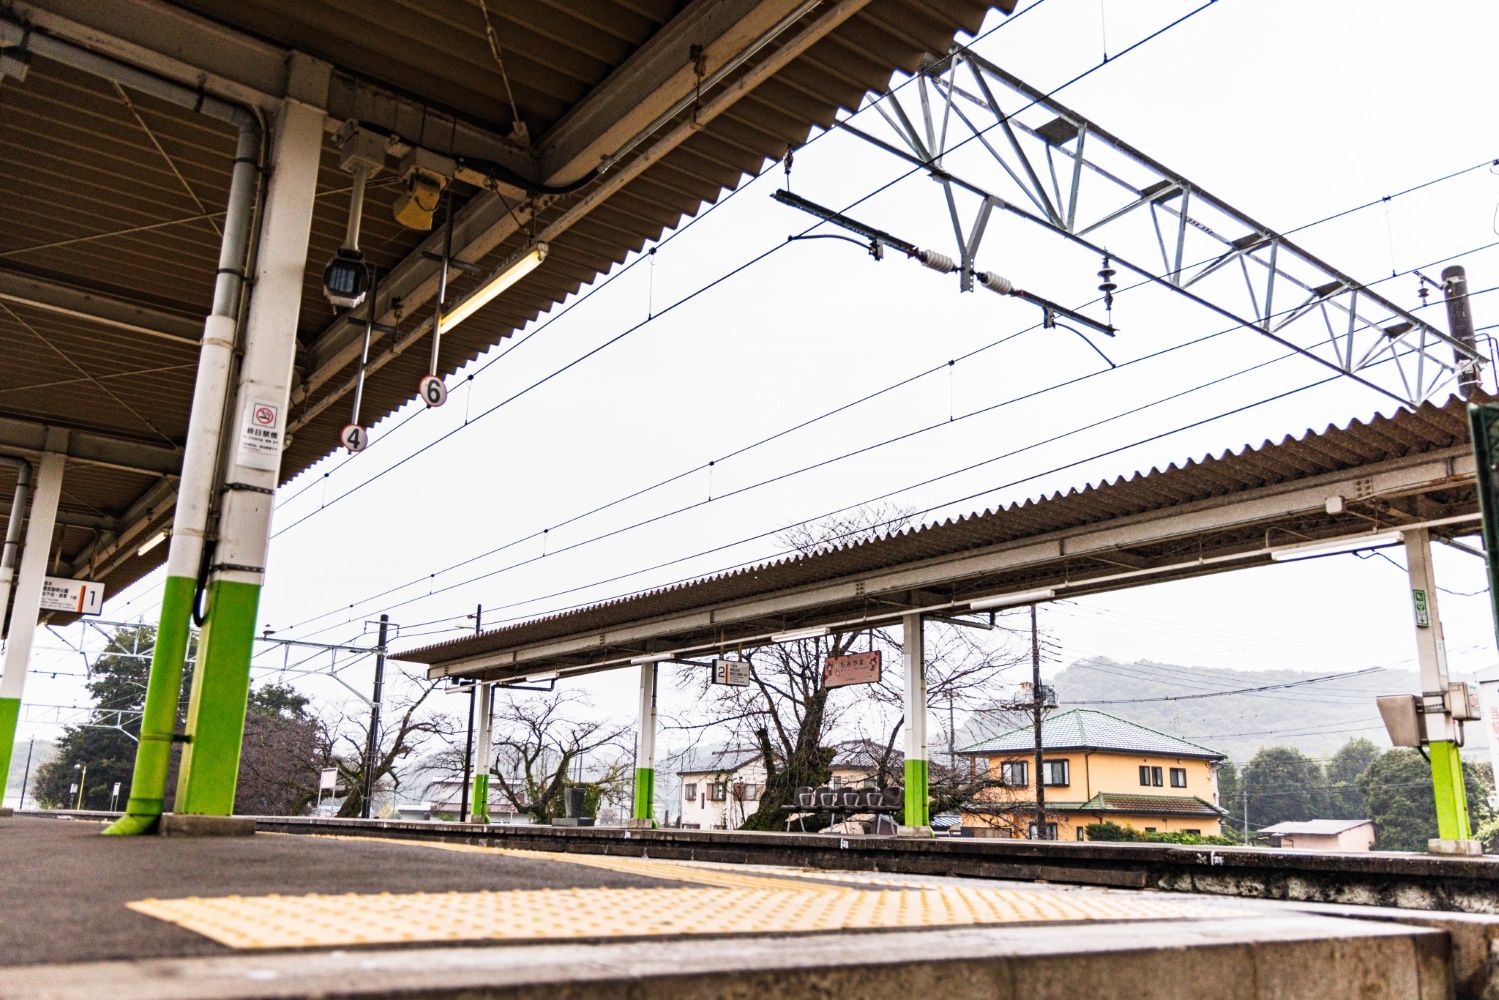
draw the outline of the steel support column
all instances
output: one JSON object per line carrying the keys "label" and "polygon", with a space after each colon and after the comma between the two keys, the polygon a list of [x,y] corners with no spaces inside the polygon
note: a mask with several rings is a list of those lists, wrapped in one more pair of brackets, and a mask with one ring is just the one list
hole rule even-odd
{"label": "steel support column", "polygon": [[904,834],[930,834],[930,823],[928,785],[929,754],[928,743],[927,691],[924,663],[924,618],[920,613],[903,616],[904,711],[905,757],[904,822],[900,831]]}
{"label": "steel support column", "polygon": [[655,744],[657,723],[656,663],[640,665],[639,725],[637,737],[632,816],[632,825],[654,825]]}
{"label": "steel support column", "polygon": [[470,813],[467,818],[469,822],[486,823],[490,822],[489,809],[489,781],[492,759],[491,726],[493,684],[478,684],[477,689],[477,718],[474,749],[472,794],[470,800]]}
{"label": "steel support column", "polygon": [[1447,708],[1448,676],[1444,637],[1438,609],[1437,590],[1432,561],[1429,529],[1421,528],[1404,532],[1414,617],[1422,699],[1433,779],[1439,836],[1444,840],[1467,840],[1472,837],[1458,742],[1458,729]]}
{"label": "steel support column", "polygon": [[14,589],[14,608],[4,656],[4,672],[0,679],[0,800],[4,795],[40,606],[43,583],[47,570],[66,460],[61,453],[65,447],[65,441],[58,441],[57,452],[44,454],[37,466],[36,486],[27,521],[24,545]]}
{"label": "steel support column", "polygon": [[257,268],[243,340],[243,356],[222,463],[223,481],[219,533],[207,589],[207,610],[189,704],[184,751],[176,796],[176,810],[190,814],[229,815],[233,808],[249,683],[249,666],[269,536],[271,511],[287,424],[287,405],[296,345],[296,331],[322,140],[322,109],[288,99],[278,115],[261,227]]}

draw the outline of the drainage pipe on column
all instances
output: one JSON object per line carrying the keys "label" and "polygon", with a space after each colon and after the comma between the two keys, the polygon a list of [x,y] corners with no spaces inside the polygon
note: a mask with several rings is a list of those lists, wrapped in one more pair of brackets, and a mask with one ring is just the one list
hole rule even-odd
{"label": "drainage pipe on column", "polygon": [[7,631],[4,626],[16,568],[26,510],[31,486],[32,466],[30,462],[19,457],[0,455],[0,464],[14,467],[17,472],[17,481],[8,522],[3,551],[0,555],[0,636]]}
{"label": "drainage pipe on column", "polygon": [[211,312],[205,322],[167,562],[168,574],[152,662],[135,769],[125,815],[105,832],[113,834],[137,834],[151,831],[162,812],[171,745],[175,738],[183,668],[189,643],[191,619],[233,371],[238,324],[252,230],[252,219],[261,184],[261,159],[264,131],[257,113],[246,107],[217,98],[0,17],[0,41],[90,74],[236,126],[238,137]]}

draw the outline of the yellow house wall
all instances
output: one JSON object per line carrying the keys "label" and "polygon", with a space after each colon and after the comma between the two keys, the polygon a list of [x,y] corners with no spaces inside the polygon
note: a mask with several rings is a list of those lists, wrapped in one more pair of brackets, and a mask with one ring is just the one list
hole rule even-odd
{"label": "yellow house wall", "polygon": [[[1044,761],[1068,760],[1069,784],[1065,786],[1046,785],[1047,801],[1077,803],[1086,801],[1100,792],[1198,798],[1217,805],[1217,783],[1211,764],[1203,759],[1088,751],[1070,751],[1044,754]],[[1076,839],[1076,828],[1107,818],[1143,831],[1150,826],[1158,832],[1179,832],[1193,828],[1205,835],[1221,833],[1221,823],[1216,817],[1128,816],[1116,812],[1106,817],[1091,813],[1070,814],[1048,810],[1048,822],[1058,822],[1058,839]],[[999,802],[1035,802],[1037,778],[1033,755],[1029,754],[989,755],[988,777],[998,780],[1003,761],[1024,760],[1027,764],[1027,785],[989,790],[979,798]],[[963,812],[962,821],[965,826],[1007,828],[1006,817]],[[1139,778],[1140,765],[1162,768],[1162,786],[1141,786]],[[1186,770],[1186,788],[1173,788],[1170,783],[1170,770],[1174,767]],[[1029,820],[1019,821],[1022,832]]]}

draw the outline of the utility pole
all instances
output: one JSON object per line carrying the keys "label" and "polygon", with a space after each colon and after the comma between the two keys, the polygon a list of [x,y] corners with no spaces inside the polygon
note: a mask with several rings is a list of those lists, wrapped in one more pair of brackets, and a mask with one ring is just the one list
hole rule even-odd
{"label": "utility pole", "polygon": [[1244,779],[1244,775],[1241,771],[1240,779],[1242,810],[1242,822],[1243,826],[1242,837],[1244,846],[1249,846],[1249,825],[1247,783]]}
{"label": "utility pole", "polygon": [[389,614],[382,614],[379,621],[378,641],[370,722],[366,745],[361,813],[362,818],[371,818],[371,803],[375,785],[374,774],[378,749],[378,732],[382,699],[383,677],[386,660]]}
{"label": "utility pole", "polygon": [[24,809],[24,802],[29,780],[29,773],[34,745],[34,736],[29,739],[27,756],[23,774],[23,782],[20,791],[20,796],[17,807],[18,812]]}
{"label": "utility pole", "polygon": [[[459,822],[465,822],[469,816],[469,783],[471,779],[473,747],[473,737],[477,684],[476,680],[470,682],[468,714],[459,817]],[[476,635],[480,634],[482,627],[482,605],[477,605],[474,617]]]}
{"label": "utility pole", "polygon": [[1043,698],[1040,667],[1040,655],[1037,608],[1033,603],[1030,608],[1033,677],[1032,682],[1032,706],[1034,733],[1034,752],[1036,795],[1036,839],[1049,840],[1047,831],[1043,771]]}
{"label": "utility pole", "polygon": [[[1465,269],[1459,265],[1453,265],[1444,269],[1441,275],[1445,295],[1450,336],[1469,348],[1476,348],[1476,338],[1467,287]],[[1466,364],[1464,359],[1458,354],[1458,362],[1466,365],[1458,382],[1459,394],[1465,399],[1469,398],[1474,389],[1480,387],[1480,376],[1476,366]]]}

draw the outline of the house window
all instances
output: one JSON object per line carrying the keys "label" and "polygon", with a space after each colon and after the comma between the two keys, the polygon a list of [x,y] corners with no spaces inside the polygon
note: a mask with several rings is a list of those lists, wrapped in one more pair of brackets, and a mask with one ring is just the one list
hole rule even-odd
{"label": "house window", "polygon": [[1069,761],[1065,759],[1058,760],[1042,761],[1042,783],[1047,786],[1069,786]]}
{"label": "house window", "polygon": [[1078,826],[1076,829],[1076,839],[1079,841],[1083,841],[1086,839],[1084,826]]}
{"label": "house window", "polygon": [[1186,829],[1182,832],[1189,835],[1197,836],[1201,836],[1201,829]]}
{"label": "house window", "polygon": [[727,797],[727,784],[724,782],[713,782],[709,787],[709,795],[712,801],[718,802],[725,801]]}
{"label": "house window", "polygon": [[1156,766],[1140,765],[1139,770],[1140,785],[1145,786],[1161,787],[1163,784],[1163,768]]}
{"label": "house window", "polygon": [[759,793],[758,785],[751,783],[736,783],[733,789],[734,797],[740,801],[757,801]]}
{"label": "house window", "polygon": [[1144,833],[1152,833],[1157,832],[1157,828],[1152,826],[1148,826],[1144,828]]}
{"label": "house window", "polygon": [[990,759],[987,757],[977,757],[973,759],[974,773],[976,777],[983,779],[988,778],[990,767]]}
{"label": "house window", "polygon": [[836,789],[841,787],[843,782],[840,776],[835,775],[830,778],[829,787]]}
{"label": "house window", "polygon": [[684,783],[684,796],[686,801],[695,801],[697,794],[697,782]]}
{"label": "house window", "polygon": [[1187,788],[1187,774],[1185,768],[1172,767],[1170,771],[1171,787],[1176,788]]}
{"label": "house window", "polygon": [[[1058,828],[1056,823],[1048,822],[1046,825],[1046,835],[1045,839],[1052,840],[1057,840]],[[1028,835],[1029,839],[1040,839],[1037,835],[1038,828],[1036,823],[1033,821],[1028,824]]]}
{"label": "house window", "polygon": [[1001,766],[1001,776],[1000,783],[1003,787],[1020,788],[1026,787],[1029,783],[1028,776],[1028,764],[1024,761],[1004,761]]}

